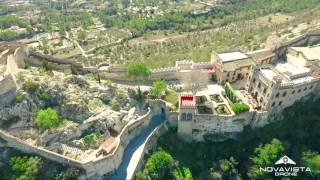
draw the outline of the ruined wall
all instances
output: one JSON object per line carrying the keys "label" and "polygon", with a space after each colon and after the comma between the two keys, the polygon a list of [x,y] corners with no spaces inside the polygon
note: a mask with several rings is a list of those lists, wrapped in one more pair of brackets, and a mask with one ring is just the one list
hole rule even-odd
{"label": "ruined wall", "polygon": [[1,77],[0,78],[0,107],[7,105],[13,101],[15,97],[16,93],[16,86],[13,79],[12,75],[8,74]]}
{"label": "ruined wall", "polygon": [[28,52],[26,48],[22,47],[18,47],[14,52],[14,54],[13,55],[16,63],[19,68],[25,68],[26,66],[26,61],[28,57]]}

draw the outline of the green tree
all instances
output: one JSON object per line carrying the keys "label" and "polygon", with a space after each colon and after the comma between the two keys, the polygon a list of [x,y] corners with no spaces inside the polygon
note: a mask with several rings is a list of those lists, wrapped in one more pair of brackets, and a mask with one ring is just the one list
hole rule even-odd
{"label": "green tree", "polygon": [[133,77],[133,78],[141,80],[145,80],[150,76],[151,72],[150,70],[145,63],[141,62],[137,62],[129,64],[128,68],[127,73],[129,77]]}
{"label": "green tree", "polygon": [[36,117],[36,118],[35,122],[37,126],[43,129],[45,129],[54,128],[59,126],[60,122],[57,112],[53,109],[51,108],[47,108],[49,109],[44,109],[37,112]]}
{"label": "green tree", "polygon": [[236,164],[237,166],[238,162],[232,157],[228,160],[229,159],[224,159],[219,161],[219,165],[221,170],[225,176],[232,176],[237,174]]}
{"label": "green tree", "polygon": [[304,152],[302,157],[303,161],[306,166],[310,167],[311,171],[311,173],[315,176],[319,176],[320,174],[320,154],[319,154],[315,152],[309,151],[305,151],[307,152]]}
{"label": "green tree", "polygon": [[[129,64],[127,71],[128,76],[134,78],[135,81],[140,80],[140,81],[144,81],[151,75],[151,71],[150,70],[145,63],[141,62],[137,62]],[[142,94],[140,88],[140,86],[138,86],[138,95],[140,100],[142,100]]]}
{"label": "green tree", "polygon": [[154,82],[153,83],[151,91],[151,95],[156,98],[158,98],[161,94],[162,93],[167,89],[167,85],[165,81],[163,80],[158,80]]}
{"label": "green tree", "polygon": [[273,138],[270,144],[267,144],[263,146],[261,145],[255,149],[254,154],[251,158],[251,160],[253,164],[250,168],[248,174],[249,177],[253,179],[264,179],[267,177],[265,173],[259,170],[259,167],[271,166],[272,165],[283,155],[285,149],[284,148],[281,141],[277,140],[279,139]]}
{"label": "green tree", "polygon": [[153,153],[147,161],[147,162],[144,170],[146,175],[147,173],[151,178],[152,179],[168,179],[173,176],[171,175],[174,165],[174,160],[171,155],[164,151],[159,151],[154,153]]}
{"label": "green tree", "polygon": [[21,157],[19,156],[15,156],[10,159],[10,170],[12,175],[12,179],[23,180],[32,180],[36,179],[38,172],[42,167],[42,163],[43,165],[41,158],[37,157],[29,157],[25,156]]}

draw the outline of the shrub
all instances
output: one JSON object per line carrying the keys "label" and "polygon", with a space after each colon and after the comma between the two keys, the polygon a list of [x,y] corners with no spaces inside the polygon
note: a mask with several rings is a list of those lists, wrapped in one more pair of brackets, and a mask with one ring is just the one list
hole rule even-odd
{"label": "shrub", "polygon": [[86,145],[90,145],[94,140],[95,136],[94,134],[89,134],[85,136],[84,135],[84,139],[83,137],[84,142]]}
{"label": "shrub", "polygon": [[21,95],[17,95],[15,98],[15,102],[17,103],[21,103],[24,99],[25,98]]}
{"label": "shrub", "polygon": [[112,101],[111,105],[112,109],[112,110],[117,111],[121,110],[120,109],[120,105],[119,102],[115,101]]}
{"label": "shrub", "polygon": [[237,114],[244,112],[249,111],[250,108],[247,104],[243,103],[235,103],[231,105],[232,110]]}
{"label": "shrub", "polygon": [[163,92],[167,89],[167,85],[165,81],[161,80],[158,80],[154,82],[153,83],[151,91],[151,95],[156,98],[158,98],[161,94]]}
{"label": "shrub", "polygon": [[172,173],[174,165],[174,160],[171,155],[164,151],[158,151],[151,155],[149,159],[147,160],[144,171],[146,173],[152,178],[150,179],[165,179],[163,178],[168,177],[172,176]]}
{"label": "shrub", "polygon": [[39,88],[39,84],[33,81],[29,80],[24,84],[24,88],[27,92],[32,93],[33,93]]}
{"label": "shrub", "polygon": [[46,92],[44,92],[39,95],[40,100],[45,101],[43,102],[48,102],[50,98],[49,94]]}
{"label": "shrub", "polygon": [[43,60],[40,67],[43,71],[47,72],[51,72],[52,71],[52,67],[47,60]]}
{"label": "shrub", "polygon": [[11,180],[12,179],[29,179],[31,180],[36,179],[38,173],[41,168],[43,163],[41,158],[37,157],[29,157],[25,156],[21,157],[19,156],[15,156],[11,158],[10,159],[10,169],[12,176]]}
{"label": "shrub", "polygon": [[53,109],[52,108],[48,108],[48,109],[41,110],[37,112],[36,119],[35,121],[37,126],[43,129],[45,129],[54,128],[59,126],[60,122],[57,112]]}

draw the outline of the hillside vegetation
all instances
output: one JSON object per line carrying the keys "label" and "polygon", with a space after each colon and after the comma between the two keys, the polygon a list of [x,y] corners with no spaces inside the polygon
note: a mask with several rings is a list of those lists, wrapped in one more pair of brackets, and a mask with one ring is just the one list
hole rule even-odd
{"label": "hillside vegetation", "polygon": [[311,168],[312,173],[298,175],[299,179],[312,180],[320,179],[320,163],[318,160],[320,157],[320,134],[319,130],[320,126],[320,100],[314,102],[309,100],[305,102],[298,102],[293,106],[285,110],[282,120],[270,124],[264,127],[257,129],[252,129],[248,127],[242,132],[237,140],[228,140],[224,142],[215,143],[211,142],[195,143],[188,144],[178,139],[174,130],[170,131],[160,138],[159,148],[166,151],[181,164],[183,164],[191,170],[192,176],[196,179],[213,179],[214,177],[221,176],[225,178],[240,177],[244,179],[250,178],[253,179],[264,179],[271,178],[270,174],[259,173],[259,166],[271,166],[282,156],[287,155],[296,162],[298,166],[307,166]]}

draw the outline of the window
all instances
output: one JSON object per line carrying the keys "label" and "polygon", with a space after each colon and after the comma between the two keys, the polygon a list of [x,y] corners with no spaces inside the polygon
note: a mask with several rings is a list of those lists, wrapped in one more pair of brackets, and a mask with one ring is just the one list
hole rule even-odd
{"label": "window", "polygon": [[277,93],[275,97],[278,98],[280,94],[281,93]]}
{"label": "window", "polygon": [[288,92],[284,92],[282,96],[285,97],[287,93]]}
{"label": "window", "polygon": [[293,89],[292,94],[295,94],[295,90],[294,91]]}
{"label": "window", "polygon": [[280,101],[278,105],[281,106],[282,105],[282,101]]}
{"label": "window", "polygon": [[261,83],[259,83],[258,86],[259,89],[261,87]]}
{"label": "window", "polygon": [[263,93],[266,94],[267,88],[264,88]]}
{"label": "window", "polygon": [[307,89],[307,87],[305,87],[303,91],[306,91]]}
{"label": "window", "polygon": [[301,91],[301,89],[299,89],[298,92],[299,94]]}
{"label": "window", "polygon": [[227,76],[228,78],[230,74],[230,73],[228,71]]}
{"label": "window", "polygon": [[309,88],[310,89],[314,88],[313,87],[312,84]]}
{"label": "window", "polygon": [[186,114],[184,113],[182,113],[181,117],[181,121],[185,121],[186,119]]}
{"label": "window", "polygon": [[255,77],[254,79],[253,77],[253,83],[257,82],[256,81]]}
{"label": "window", "polygon": [[271,106],[274,107],[275,106],[275,102],[273,102]]}
{"label": "window", "polygon": [[189,113],[187,115],[187,121],[192,121],[192,115],[193,114]]}

